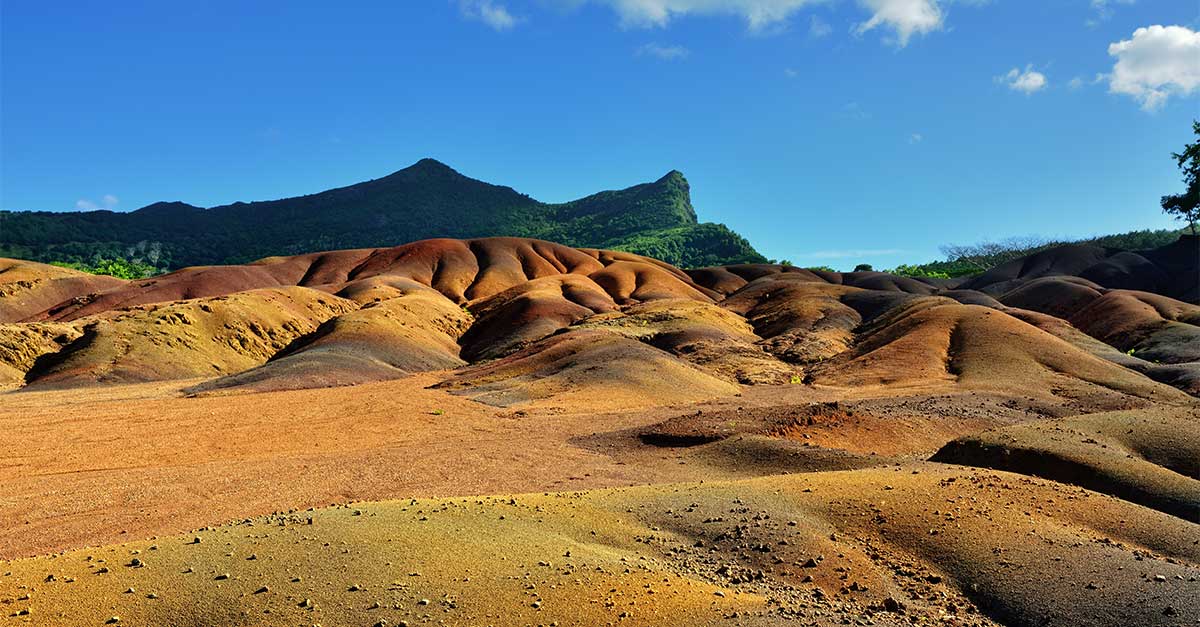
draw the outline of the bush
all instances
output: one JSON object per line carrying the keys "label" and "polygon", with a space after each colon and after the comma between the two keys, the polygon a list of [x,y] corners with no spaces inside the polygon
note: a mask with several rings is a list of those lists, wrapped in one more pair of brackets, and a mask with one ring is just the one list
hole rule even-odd
{"label": "bush", "polygon": [[51,262],[51,265],[68,268],[98,275],[107,275],[128,280],[141,279],[159,274],[159,270],[152,265],[140,261],[117,258],[96,258],[91,263],[73,262]]}

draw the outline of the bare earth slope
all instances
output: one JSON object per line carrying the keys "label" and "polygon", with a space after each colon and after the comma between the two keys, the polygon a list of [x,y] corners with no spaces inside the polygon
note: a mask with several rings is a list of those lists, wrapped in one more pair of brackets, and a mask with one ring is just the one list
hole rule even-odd
{"label": "bare earth slope", "polygon": [[964,283],[756,264],[685,271],[636,255],[515,238],[482,238],[271,258],[240,266],[196,267],[132,283],[26,262],[0,260],[0,413],[0,579],[0,625],[783,624],[970,625],[1193,625],[1200,621],[1200,469],[1200,312],[1187,284],[1200,260],[1190,239],[1158,251],[1123,254],[1087,246],[1044,251]]}

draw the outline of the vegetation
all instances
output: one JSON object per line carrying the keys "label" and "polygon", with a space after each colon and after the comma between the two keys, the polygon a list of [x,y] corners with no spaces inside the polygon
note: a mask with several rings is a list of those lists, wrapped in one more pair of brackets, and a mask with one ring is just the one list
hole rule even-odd
{"label": "vegetation", "polygon": [[148,263],[156,268],[173,269],[189,265],[248,262],[262,257],[348,248],[391,246],[433,237],[475,237],[504,235],[545,239],[575,246],[614,248],[653,256],[682,267],[766,261],[746,240],[721,224],[699,223],[690,201],[689,185],[681,173],[673,171],[656,182],[597,194],[563,204],[544,204],[512,189],[471,179],[436,161],[427,159],[386,177],[316,194],[274,201],[240,203],[205,209],[179,202],[159,202],[133,212],[0,212],[0,255],[50,262],[89,264],[98,258],[134,260],[127,250],[153,241],[157,257]]}
{"label": "vegetation", "polygon": [[139,261],[134,261],[118,258],[97,258],[90,263],[74,262],[51,262],[51,265],[59,266],[99,275],[108,275],[129,280],[146,278],[160,273],[159,269],[152,265]]}
{"label": "vegetation", "polygon": [[1143,250],[1161,247],[1176,241],[1182,233],[1178,230],[1163,229],[1159,230],[1143,230],[1078,240],[1053,240],[1035,237],[1011,238],[997,242],[987,241],[970,245],[948,245],[941,247],[945,260],[913,265],[901,265],[889,272],[899,275],[924,278],[952,278],[977,275],[1001,264],[1050,248],[1067,244],[1090,244],[1116,250]]}
{"label": "vegetation", "polygon": [[862,263],[855,266],[854,272],[870,272],[874,270],[871,264]]}
{"label": "vegetation", "polygon": [[1182,173],[1186,190],[1181,194],[1162,196],[1161,205],[1165,212],[1187,223],[1192,235],[1198,234],[1196,225],[1200,218],[1200,121],[1193,121],[1193,133],[1197,137],[1197,141],[1186,145],[1181,153],[1173,153],[1172,155]]}

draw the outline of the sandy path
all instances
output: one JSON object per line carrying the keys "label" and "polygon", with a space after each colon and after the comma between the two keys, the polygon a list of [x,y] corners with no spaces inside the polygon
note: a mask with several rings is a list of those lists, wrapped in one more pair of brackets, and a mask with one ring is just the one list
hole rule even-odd
{"label": "sandy path", "polygon": [[11,558],[180,531],[279,510],[392,497],[520,492],[633,484],[679,477],[672,464],[634,468],[567,443],[570,437],[602,430],[636,427],[654,418],[638,411],[606,416],[602,425],[591,415],[515,414],[426,388],[440,378],[434,372],[402,380],[354,387],[202,398],[180,398],[176,392],[189,382],[128,386],[107,389],[6,394],[0,397],[0,449],[8,452],[0,466],[0,558]]}

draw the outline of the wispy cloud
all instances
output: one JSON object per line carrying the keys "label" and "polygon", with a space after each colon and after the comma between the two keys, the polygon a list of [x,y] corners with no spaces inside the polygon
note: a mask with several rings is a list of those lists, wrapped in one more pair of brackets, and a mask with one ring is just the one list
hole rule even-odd
{"label": "wispy cloud", "polygon": [[838,117],[855,120],[865,120],[872,117],[870,112],[865,110],[858,102],[852,101],[842,106],[838,111]]}
{"label": "wispy cloud", "polygon": [[[733,16],[743,19],[750,31],[758,33],[776,33],[785,31],[789,21],[809,6],[826,4],[829,0],[544,0],[569,7],[590,3],[608,6],[616,13],[622,26],[629,28],[664,28],[676,18],[687,16]],[[853,31],[860,35],[878,29],[887,31],[884,40],[901,48],[905,47],[913,36],[924,35],[944,29],[946,12],[941,7],[947,4],[978,5],[987,4],[990,0],[857,0],[857,4],[868,13]],[[809,18],[809,35],[818,39],[832,34],[832,26],[821,17],[814,15]]]}
{"label": "wispy cloud", "polygon": [[1139,102],[1143,110],[1152,112],[1161,108],[1172,95],[1187,96],[1200,89],[1200,33],[1183,26],[1154,25],[1136,29],[1131,39],[1109,44],[1108,53],[1116,59],[1112,72],[1106,76],[1111,93],[1127,95]]}
{"label": "wispy cloud", "polygon": [[913,132],[909,135],[908,142],[910,144],[917,144],[922,142],[924,138],[922,134]]}
{"label": "wispy cloud", "polygon": [[1047,87],[1048,81],[1045,75],[1032,69],[1032,65],[1027,65],[1023,71],[1015,67],[1008,72],[995,78],[996,82],[1004,85],[1013,90],[1030,95]]}
{"label": "wispy cloud", "polygon": [[799,72],[792,68],[784,68],[784,75],[788,78],[795,78],[799,76]]}
{"label": "wispy cloud", "polygon": [[105,194],[98,203],[90,199],[79,199],[76,203],[76,208],[85,211],[91,211],[103,209],[112,210],[119,202],[119,198],[112,194]]}
{"label": "wispy cloud", "polygon": [[663,45],[656,43],[647,43],[636,49],[636,56],[651,56],[662,60],[671,61],[684,59],[689,56],[690,52],[687,48],[677,45]]}
{"label": "wispy cloud", "polygon": [[1093,14],[1084,23],[1090,27],[1094,27],[1111,18],[1114,12],[1113,5],[1133,5],[1137,0],[1091,0],[1090,5]]}
{"label": "wispy cloud", "polygon": [[818,259],[867,258],[906,253],[906,249],[841,249],[839,250],[825,250],[802,254],[802,257]]}
{"label": "wispy cloud", "polygon": [[622,24],[627,27],[664,27],[674,18],[686,15],[731,15],[743,18],[751,31],[760,31],[784,22],[801,8],[822,0],[592,0],[610,6],[617,12]]}
{"label": "wispy cloud", "polygon": [[497,31],[503,31],[510,30],[522,20],[511,13],[504,5],[488,0],[459,0],[459,8],[463,16],[483,23]]}
{"label": "wispy cloud", "polygon": [[809,33],[812,38],[823,38],[829,36],[832,32],[832,26],[818,15],[811,15],[810,22]]}

